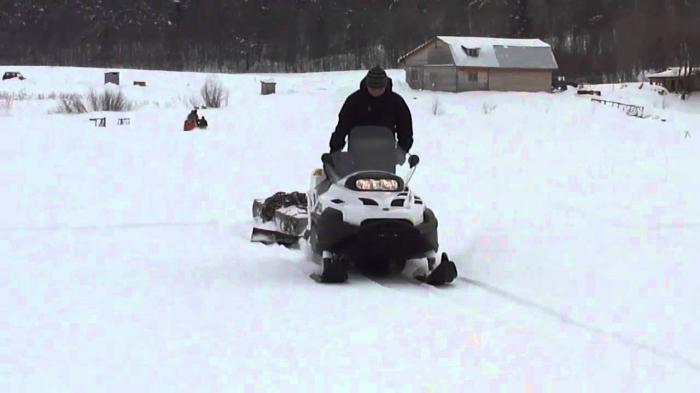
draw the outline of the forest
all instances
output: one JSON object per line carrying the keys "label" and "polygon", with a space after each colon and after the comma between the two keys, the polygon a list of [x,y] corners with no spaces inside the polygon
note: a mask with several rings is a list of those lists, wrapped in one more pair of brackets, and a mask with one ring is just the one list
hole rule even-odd
{"label": "forest", "polygon": [[551,45],[560,67],[559,74],[569,78],[597,82],[638,80],[647,72],[678,66],[692,67],[700,64],[700,0],[327,0],[0,0],[0,64],[115,67],[220,72],[303,72],[360,69],[379,64],[387,68],[396,68],[398,57],[436,35],[539,38]]}

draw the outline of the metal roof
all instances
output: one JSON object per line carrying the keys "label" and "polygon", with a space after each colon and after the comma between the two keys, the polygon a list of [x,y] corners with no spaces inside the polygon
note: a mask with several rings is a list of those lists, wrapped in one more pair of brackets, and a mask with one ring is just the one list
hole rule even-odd
{"label": "metal roof", "polygon": [[[680,67],[671,67],[665,71],[658,73],[652,74],[648,74],[646,78],[676,78],[681,76],[680,71]],[[700,75],[700,68],[693,68],[690,75]]]}
{"label": "metal roof", "polygon": [[[476,37],[437,36],[399,58],[400,62],[438,39],[449,46],[455,65],[461,67],[499,68],[516,69],[539,69],[554,70],[558,67],[550,46],[541,40],[537,39],[517,39]],[[471,56],[466,52],[470,49],[477,49],[479,53],[475,56]]]}

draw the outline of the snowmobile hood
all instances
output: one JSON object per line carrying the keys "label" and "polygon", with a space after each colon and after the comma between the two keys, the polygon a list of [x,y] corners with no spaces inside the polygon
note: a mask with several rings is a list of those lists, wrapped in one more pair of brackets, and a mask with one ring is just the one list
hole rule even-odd
{"label": "snowmobile hood", "polygon": [[[388,96],[393,90],[393,83],[391,78],[387,76],[387,83],[385,93],[381,96],[376,98],[382,98]],[[365,76],[360,83],[360,90],[368,96],[374,98],[375,98],[370,95],[369,92],[368,88],[366,84],[366,78]]]}

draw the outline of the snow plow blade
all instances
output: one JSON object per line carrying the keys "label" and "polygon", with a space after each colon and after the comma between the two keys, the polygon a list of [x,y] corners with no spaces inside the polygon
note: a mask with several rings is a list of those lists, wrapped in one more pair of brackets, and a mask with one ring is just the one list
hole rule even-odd
{"label": "snow plow blade", "polygon": [[276,244],[291,248],[299,245],[300,236],[297,236],[282,232],[261,228],[254,227],[251,236],[251,242],[258,242],[267,245],[271,245]]}

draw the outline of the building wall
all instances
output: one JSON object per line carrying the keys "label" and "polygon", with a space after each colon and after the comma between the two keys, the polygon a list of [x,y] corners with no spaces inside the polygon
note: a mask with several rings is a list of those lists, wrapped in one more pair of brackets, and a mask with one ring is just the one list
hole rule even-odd
{"label": "building wall", "polygon": [[423,67],[423,89],[427,90],[457,92],[457,82],[456,67],[451,65],[441,66],[428,65]]}
{"label": "building wall", "polygon": [[[459,68],[457,71],[457,91],[467,91],[484,90],[488,90],[488,83],[489,73],[488,69],[472,68]],[[477,81],[470,81],[469,77],[471,73],[477,73]]]}
{"label": "building wall", "polygon": [[456,91],[456,79],[454,61],[449,46],[440,40],[435,39],[425,47],[417,51],[407,58],[403,62],[406,73],[406,81],[411,88],[416,89],[420,89],[446,91]]}
{"label": "building wall", "polygon": [[403,61],[405,67],[422,66],[430,64],[433,65],[445,65],[449,64],[453,66],[454,62],[449,46],[440,40],[435,39],[426,46],[417,51]]}
{"label": "building wall", "polygon": [[454,59],[451,51],[449,46],[440,40],[436,40],[435,42],[430,44],[427,48],[427,65],[454,65]]}
{"label": "building wall", "polygon": [[[650,82],[653,84],[662,86],[670,92],[676,93],[677,92],[679,93],[683,90],[682,85],[680,78],[650,78]],[[700,91],[700,75],[691,78],[688,88],[689,91]]]}
{"label": "building wall", "polygon": [[406,83],[413,89],[419,90],[423,88],[423,66],[411,66],[409,67],[405,67]]}
{"label": "building wall", "polygon": [[[552,70],[514,70],[475,68],[456,68],[449,45],[435,38],[434,40],[405,59],[403,63],[406,73],[406,81],[411,88],[418,89],[455,92],[460,91],[486,90],[505,91],[525,91],[529,92],[546,91],[551,91]],[[469,81],[469,73],[477,72],[477,81]]]}
{"label": "building wall", "polygon": [[488,86],[488,90],[499,91],[518,91],[533,92],[544,91],[548,92],[551,91],[551,86],[552,70],[515,70],[493,69],[489,71]]}

